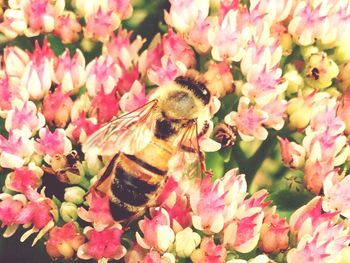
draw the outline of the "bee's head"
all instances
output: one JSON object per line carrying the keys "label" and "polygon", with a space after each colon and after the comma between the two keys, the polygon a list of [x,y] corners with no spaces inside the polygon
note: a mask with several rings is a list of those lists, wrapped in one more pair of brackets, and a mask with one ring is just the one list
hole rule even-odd
{"label": "bee's head", "polygon": [[178,76],[172,84],[167,85],[161,88],[163,91],[162,99],[160,103],[160,107],[164,115],[172,119],[197,119],[201,111],[203,111],[203,108],[209,104],[210,100],[210,94],[204,83],[198,81],[192,78],[185,76]]}
{"label": "bee's head", "polygon": [[175,79],[175,83],[176,83],[181,86],[188,90],[196,97],[205,105],[209,104],[210,100],[210,93],[205,84],[202,82],[192,77],[188,76],[180,76]]}

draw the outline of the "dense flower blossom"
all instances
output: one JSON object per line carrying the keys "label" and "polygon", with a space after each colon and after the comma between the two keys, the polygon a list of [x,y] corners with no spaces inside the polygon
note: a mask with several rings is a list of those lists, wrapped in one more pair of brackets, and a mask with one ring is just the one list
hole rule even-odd
{"label": "dense flower blossom", "polygon": [[72,58],[68,49],[67,49],[58,58],[52,61],[52,77],[54,82],[61,85],[63,92],[67,92],[71,91],[75,94],[81,86],[85,83],[85,59],[82,53],[78,48]]}
{"label": "dense flower blossom", "polygon": [[112,226],[101,231],[98,231],[90,227],[86,227],[84,230],[84,234],[88,237],[88,242],[80,246],[77,253],[78,257],[84,259],[89,259],[93,258],[99,260],[104,258],[107,259],[114,259],[118,260],[126,254],[126,249],[120,242],[121,237],[122,233],[121,225],[117,224]]}
{"label": "dense flower blossom", "polygon": [[173,231],[170,226],[170,221],[169,216],[165,210],[161,209],[155,211],[155,215],[150,220],[146,216],[143,220],[139,221],[139,227],[143,234],[142,238],[138,231],[136,234],[136,239],[139,245],[144,248],[147,249],[153,248],[159,251],[163,252],[167,250],[174,240],[175,236]]}
{"label": "dense flower blossom", "polygon": [[[20,228],[26,229],[20,238],[22,242],[35,233],[33,244],[44,245],[52,260],[96,260],[100,263],[117,260],[129,263],[221,262],[236,263],[300,262],[347,262],[350,254],[349,211],[349,177],[347,173],[350,157],[349,135],[350,57],[349,47],[350,5],[348,0],[249,0],[171,0],[167,1],[85,0],[0,0],[0,27],[2,52],[0,56],[0,179],[0,219],[4,237],[10,237]],[[132,152],[119,151],[100,156],[98,151],[86,150],[86,139],[101,127],[92,144],[97,146],[111,134],[116,135],[120,128],[118,118],[125,124],[125,137],[131,135],[135,144],[146,139],[155,150],[149,155],[146,148]],[[134,206],[129,199],[118,202],[120,189],[143,191],[152,185],[156,188],[146,194],[147,202]],[[194,119],[176,118],[168,111],[183,112],[182,102],[194,102],[200,116]],[[173,88],[167,98],[182,101],[172,109],[160,104],[165,86]],[[114,218],[118,206],[136,214],[119,223]],[[153,137],[132,136],[139,128]],[[158,154],[158,149],[169,153],[169,162]],[[149,112],[141,112],[150,100],[154,105]],[[120,140],[123,150],[131,140]],[[173,81],[182,75],[182,87]]]}
{"label": "dense flower blossom", "polygon": [[81,25],[78,21],[76,16],[73,12],[69,11],[64,11],[63,13],[58,16],[55,22],[55,28],[53,32],[55,35],[59,36],[62,40],[62,42],[66,44],[71,43],[79,39],[79,34],[82,29]]}
{"label": "dense flower blossom", "polygon": [[19,130],[26,136],[29,138],[45,125],[45,120],[43,114],[39,113],[34,103],[30,101],[23,103],[22,107],[15,107],[15,109],[8,111],[7,116],[5,122],[5,128],[9,131]]}
{"label": "dense flower blossom", "polygon": [[67,154],[72,149],[72,145],[70,141],[65,135],[65,131],[62,129],[57,129],[53,132],[51,132],[47,127],[45,128],[40,129],[39,134],[40,139],[35,143],[36,150],[39,154],[44,155],[45,160],[49,162],[50,158],[57,154]]}
{"label": "dense flower blossom", "polygon": [[34,143],[33,139],[29,139],[24,136],[18,131],[10,131],[9,135],[7,139],[0,134],[0,163],[1,167],[10,168],[18,168],[23,166],[24,164],[29,162],[31,156],[34,152]]}
{"label": "dense flower blossom", "polygon": [[41,48],[36,40],[35,44],[35,48],[33,53],[29,54],[31,60],[26,64],[21,80],[21,84],[28,90],[31,99],[38,100],[42,99],[47,93],[51,86],[51,82],[52,80],[50,70],[50,65],[51,61],[54,57],[52,49],[45,38]]}
{"label": "dense flower blossom", "polygon": [[62,256],[66,259],[70,259],[74,257],[75,251],[77,251],[80,245],[84,244],[84,237],[78,230],[76,226],[73,222],[70,222],[61,227],[55,227],[51,229],[49,233],[49,237],[46,243],[45,242],[46,249],[49,255],[54,259],[58,258]]}
{"label": "dense flower blossom", "polygon": [[105,56],[101,56],[90,62],[86,67],[86,87],[90,96],[94,96],[103,89],[106,94],[110,94],[114,89],[118,82],[121,72],[120,66],[116,63],[114,61],[109,55]]}

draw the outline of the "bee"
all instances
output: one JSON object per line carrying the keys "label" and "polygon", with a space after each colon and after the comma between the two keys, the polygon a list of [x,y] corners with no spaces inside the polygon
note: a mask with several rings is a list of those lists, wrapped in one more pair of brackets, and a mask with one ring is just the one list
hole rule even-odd
{"label": "bee", "polygon": [[93,191],[100,195],[108,195],[110,202],[110,210],[114,219],[120,222],[129,222],[144,214],[147,208],[155,205],[157,199],[168,177],[168,162],[176,154],[180,152],[196,155],[195,162],[200,166],[199,173],[203,173],[205,169],[204,156],[199,147],[199,138],[209,130],[209,107],[211,95],[204,82],[193,75],[178,76],[174,81],[158,88],[148,103],[132,112],[122,115],[103,126],[89,137],[82,147],[83,152],[96,151],[101,155],[113,156],[98,179],[90,188],[89,192]]}

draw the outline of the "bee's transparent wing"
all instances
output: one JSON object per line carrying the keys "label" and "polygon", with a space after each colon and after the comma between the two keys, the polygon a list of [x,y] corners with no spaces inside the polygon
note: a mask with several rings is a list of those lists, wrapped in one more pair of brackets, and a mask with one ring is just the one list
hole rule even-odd
{"label": "bee's transparent wing", "polygon": [[184,128],[182,135],[178,138],[180,138],[178,142],[179,148],[179,154],[183,154],[184,165],[183,174],[189,178],[202,177],[204,171],[205,173],[206,171],[204,155],[200,148],[199,143],[199,137],[197,125],[197,122],[194,123],[185,129]]}
{"label": "bee's transparent wing", "polygon": [[114,155],[119,152],[123,152],[128,154],[132,154],[144,148],[150,141],[154,133],[154,118],[153,114],[156,106],[157,106],[157,100],[153,100],[131,112],[119,116],[96,131],[83,143],[82,150],[85,153],[89,151],[95,151],[100,155]]}

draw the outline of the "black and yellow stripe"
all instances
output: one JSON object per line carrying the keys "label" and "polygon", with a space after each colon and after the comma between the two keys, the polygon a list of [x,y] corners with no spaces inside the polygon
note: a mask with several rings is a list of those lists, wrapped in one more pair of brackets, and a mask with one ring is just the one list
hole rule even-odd
{"label": "black and yellow stripe", "polygon": [[114,171],[114,178],[111,184],[111,190],[110,207],[113,218],[118,221],[124,221],[138,214],[142,214],[146,208],[150,206],[150,205],[158,195],[159,191],[165,183],[167,172],[168,161],[172,154],[171,147],[163,141],[154,138],[148,146],[143,150],[134,155],[121,153],[118,158]]}

